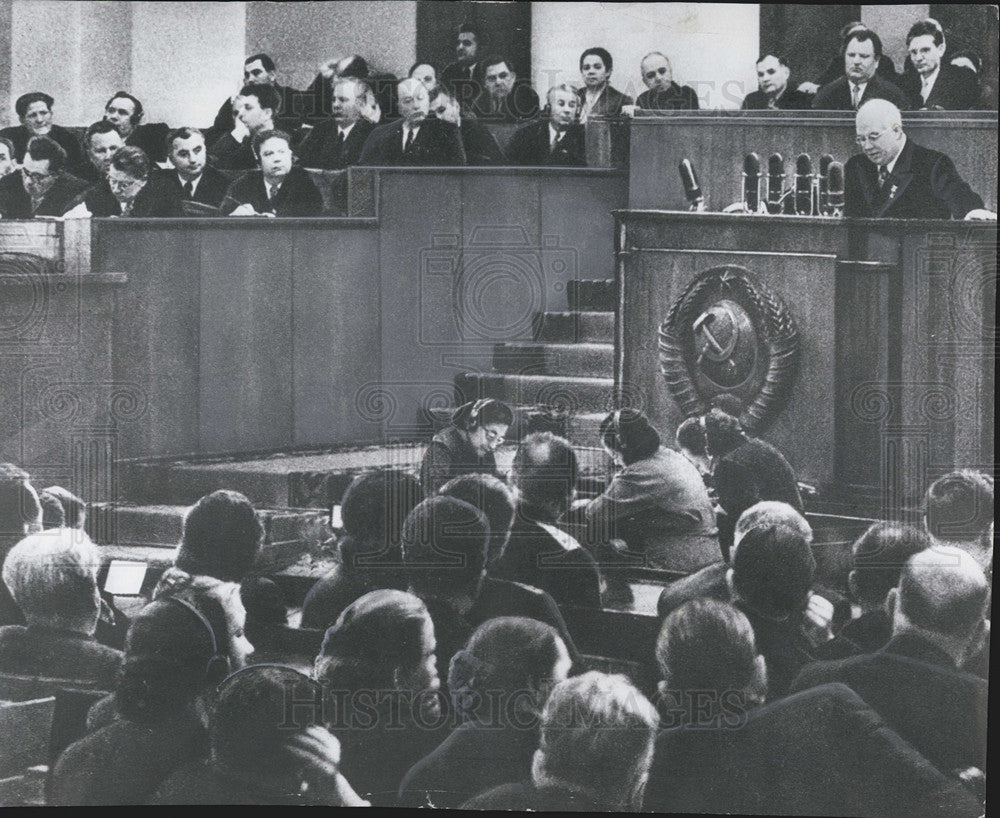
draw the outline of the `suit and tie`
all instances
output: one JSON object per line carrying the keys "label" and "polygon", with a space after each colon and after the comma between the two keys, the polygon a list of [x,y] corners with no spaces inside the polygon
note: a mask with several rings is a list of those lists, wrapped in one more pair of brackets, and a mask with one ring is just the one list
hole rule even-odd
{"label": "suit and tie", "polygon": [[483,90],[472,104],[472,109],[476,116],[484,121],[513,123],[530,121],[538,117],[540,110],[540,103],[538,95],[527,81],[517,80],[509,94],[501,99],[495,99],[487,90]]}
{"label": "suit and tie", "polygon": [[455,62],[445,67],[441,73],[439,80],[441,84],[451,89],[454,93],[463,110],[470,108],[474,100],[479,96],[483,89],[484,70],[482,62],[466,64]]}
{"label": "suit and tie", "polygon": [[322,195],[306,170],[294,165],[276,192],[269,191],[264,179],[262,171],[258,170],[245,173],[231,184],[220,207],[220,211],[225,215],[229,215],[242,204],[251,204],[257,213],[273,213],[277,216],[288,217],[309,217],[322,215],[323,205]]}
{"label": "suit and tie", "polygon": [[[812,108],[813,95],[786,86],[785,90],[775,102],[774,108],[781,110],[806,110]],[[767,96],[763,91],[758,90],[750,93],[745,98],[742,105],[742,110],[766,110],[770,108]]]}
{"label": "suit and tie", "polygon": [[151,172],[147,182],[133,199],[129,212],[126,214],[106,181],[90,189],[84,200],[87,209],[94,217],[127,216],[140,218],[145,217],[176,217],[182,215],[180,196],[158,175]]}
{"label": "suit and tie", "polygon": [[937,110],[970,110],[978,107],[980,91],[975,75],[969,70],[942,63],[929,93],[925,95],[923,78],[915,72],[907,77],[908,81],[905,88],[920,109]]}
{"label": "suit and tie", "polygon": [[868,100],[878,98],[890,101],[901,110],[909,110],[914,107],[907,94],[894,85],[876,74],[867,83],[862,93],[858,94],[846,76],[842,76],[818,90],[812,102],[812,108],[819,110],[841,110],[846,111],[855,110]]}
{"label": "suit and tie", "polygon": [[466,156],[458,128],[452,124],[432,117],[428,117],[421,121],[415,133],[401,120],[375,128],[367,138],[358,161],[359,165],[408,166],[461,166],[466,164]]}
{"label": "suit and tie", "polygon": [[174,169],[161,170],[157,173],[182,201],[193,201],[213,207],[219,207],[230,184],[230,178],[218,170],[207,164],[195,186],[191,182],[183,183]]}
{"label": "suit and tie", "polygon": [[941,219],[962,219],[970,210],[983,208],[983,201],[959,176],[950,158],[943,154],[918,145],[907,138],[891,172],[883,173],[885,182],[879,185],[880,169],[863,154],[852,156],[845,165],[845,215],[851,217],[867,217]]}
{"label": "suit and tie", "polygon": [[560,134],[550,127],[550,120],[543,120],[523,126],[515,131],[508,145],[507,154],[511,163],[517,165],[544,166],[567,166],[586,167],[585,138],[584,126],[577,124],[570,125]]}
{"label": "suit and tie", "polygon": [[338,170],[357,164],[366,140],[375,128],[374,124],[362,118],[354,122],[345,138],[338,122],[331,118],[319,123],[303,141],[296,151],[300,164],[305,167]]}
{"label": "suit and tie", "polygon": [[38,216],[62,216],[82,199],[83,193],[90,187],[89,183],[63,171],[57,174],[55,180],[33,211],[31,196],[24,187],[22,173],[16,170],[0,179],[0,216],[4,219],[28,219]]}
{"label": "suit and tie", "polygon": [[497,141],[491,132],[483,123],[472,117],[463,117],[459,128],[468,165],[473,166],[492,166],[505,164],[506,158]]}

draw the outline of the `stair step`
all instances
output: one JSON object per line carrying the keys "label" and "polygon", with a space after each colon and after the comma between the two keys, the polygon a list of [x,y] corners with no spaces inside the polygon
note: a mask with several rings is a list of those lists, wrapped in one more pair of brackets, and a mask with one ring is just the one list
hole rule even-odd
{"label": "stair step", "polygon": [[543,342],[568,343],[590,342],[597,343],[614,343],[614,313],[593,311],[574,311],[572,312],[548,312],[537,315],[535,321],[535,340]]}
{"label": "stair step", "polygon": [[512,405],[537,404],[562,408],[577,412],[599,412],[611,406],[614,382],[612,377],[588,377],[525,375],[511,375],[488,373],[463,373],[455,377],[456,388],[465,401],[482,397],[498,399]]}
{"label": "stair step", "polygon": [[589,311],[603,311],[614,312],[616,304],[616,293],[614,279],[604,279],[602,280],[575,280],[567,282],[567,297],[571,309]]}
{"label": "stair step", "polygon": [[537,374],[573,376],[611,376],[613,372],[614,344],[596,343],[503,343],[494,345],[493,368],[505,374]]}

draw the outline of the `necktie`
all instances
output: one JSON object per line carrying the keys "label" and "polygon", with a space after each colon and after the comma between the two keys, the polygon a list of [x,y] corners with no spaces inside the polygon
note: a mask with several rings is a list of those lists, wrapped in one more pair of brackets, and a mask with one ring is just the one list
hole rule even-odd
{"label": "necktie", "polygon": [[555,151],[560,142],[562,138],[563,134],[562,132],[557,132],[551,142],[550,151]]}
{"label": "necktie", "polygon": [[412,145],[414,138],[414,133],[413,129],[408,129],[406,138],[404,144],[404,153],[408,151]]}
{"label": "necktie", "polygon": [[926,103],[930,90],[929,79],[925,77],[926,78],[922,78],[922,87],[921,94],[922,100]]}
{"label": "necktie", "polygon": [[880,191],[882,191],[888,179],[889,175],[888,171],[887,166],[881,165],[878,171],[878,186]]}
{"label": "necktie", "polygon": [[338,128],[336,134],[334,142],[334,150],[338,155],[341,151],[344,143],[345,137],[343,130]]}
{"label": "necktie", "polygon": [[193,198],[193,193],[194,189],[193,182],[188,181],[183,184],[183,188],[185,196],[189,200]]}
{"label": "necktie", "polygon": [[858,109],[860,98],[860,89],[858,85],[852,83],[852,106],[854,109]]}

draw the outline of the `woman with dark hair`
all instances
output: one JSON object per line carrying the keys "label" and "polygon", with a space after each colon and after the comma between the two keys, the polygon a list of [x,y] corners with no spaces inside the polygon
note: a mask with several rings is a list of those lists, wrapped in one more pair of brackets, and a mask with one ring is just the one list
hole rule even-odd
{"label": "woman with dark hair", "polygon": [[344,493],[341,503],[341,514],[346,535],[338,545],[340,562],[310,589],[303,603],[301,627],[325,629],[333,625],[345,607],[369,591],[386,588],[407,590],[407,579],[403,570],[400,540],[403,523],[408,515],[423,500],[423,488],[416,478],[394,468],[363,473],[355,478]]}
{"label": "woman with dark hair", "polygon": [[620,468],[604,492],[587,506],[586,513],[590,525],[624,541],[630,551],[644,554],[646,567],[690,573],[721,559],[715,514],[703,481],[697,470],[683,455],[660,445],[660,437],[642,412],[632,409],[621,409],[609,414],[601,424],[600,433],[602,444]]}
{"label": "woman with dark hair", "polygon": [[454,712],[463,721],[440,746],[410,769],[401,785],[399,799],[400,806],[456,808],[470,798],[497,785],[529,777],[532,758],[538,743],[538,719],[551,688],[569,676],[571,660],[562,639],[551,626],[523,617],[499,617],[481,624],[450,663],[449,686]]}
{"label": "woman with dark hair", "polygon": [[579,121],[585,124],[589,116],[603,116],[608,117],[621,115],[623,106],[633,104],[634,100],[611,86],[610,81],[613,65],[611,54],[605,48],[593,47],[582,52],[580,59],[580,71],[585,85],[577,91],[580,98],[580,110]]}
{"label": "woman with dark hair", "polygon": [[453,412],[450,425],[434,436],[423,458],[421,466],[421,481],[428,496],[435,494],[444,483],[457,476],[472,473],[498,474],[494,452],[502,443],[513,420],[513,412],[505,403],[492,399],[481,399],[463,404]]}
{"label": "woman with dark hair", "polygon": [[345,609],[334,626],[327,631],[314,667],[314,678],[324,687],[327,727],[339,740],[343,749],[342,772],[359,794],[377,806],[393,806],[405,771],[443,740],[446,718],[442,717],[434,626],[424,602],[407,592],[385,589],[366,594]]}

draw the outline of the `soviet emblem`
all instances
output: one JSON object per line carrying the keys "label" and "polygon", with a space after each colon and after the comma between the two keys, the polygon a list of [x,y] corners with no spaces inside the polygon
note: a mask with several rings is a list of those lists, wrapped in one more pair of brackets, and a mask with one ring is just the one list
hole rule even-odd
{"label": "soviet emblem", "polygon": [[742,267],[729,265],[710,269],[697,275],[674,304],[659,330],[659,350],[660,366],[668,387],[683,412],[689,416],[706,412],[711,400],[722,393],[738,399],[744,408],[740,420],[747,431],[759,431],[770,423],[786,398],[796,373],[799,354],[798,332],[794,321],[783,301],[760,284]]}

